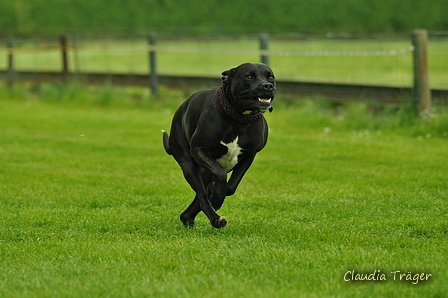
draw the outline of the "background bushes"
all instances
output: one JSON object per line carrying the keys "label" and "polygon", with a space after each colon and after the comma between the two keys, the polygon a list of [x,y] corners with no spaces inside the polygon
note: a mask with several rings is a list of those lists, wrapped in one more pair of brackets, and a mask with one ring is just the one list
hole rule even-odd
{"label": "background bushes", "polygon": [[433,31],[448,30],[448,7],[445,0],[419,1],[401,0],[322,0],[308,1],[286,0],[269,1],[263,0],[228,0],[224,1],[212,0],[191,0],[187,1],[173,0],[144,0],[136,1],[114,0],[0,0],[0,36],[40,34],[60,34],[74,31],[85,33],[105,32],[125,34],[152,31],[179,34],[246,34],[264,32],[275,34],[297,32],[311,33],[336,32],[362,33],[375,32],[403,32],[418,28],[423,28]]}

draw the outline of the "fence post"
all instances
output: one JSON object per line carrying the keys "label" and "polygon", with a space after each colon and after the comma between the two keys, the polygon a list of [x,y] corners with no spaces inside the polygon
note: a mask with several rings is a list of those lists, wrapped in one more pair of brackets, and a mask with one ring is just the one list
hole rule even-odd
{"label": "fence post", "polygon": [[68,49],[67,44],[67,37],[65,36],[61,36],[59,40],[60,41],[60,45],[62,56],[62,72],[64,80],[66,80],[68,77],[69,72],[68,67],[68,57],[67,53]]}
{"label": "fence post", "polygon": [[414,54],[413,58],[414,70],[414,101],[416,109],[421,113],[426,111],[430,109],[431,105],[431,93],[429,85],[429,73],[428,69],[427,46],[427,30],[414,30],[411,35],[412,43],[414,47]]}
{"label": "fence post", "polygon": [[267,65],[269,65],[269,57],[267,53],[268,49],[268,44],[269,36],[266,34],[261,34],[260,37],[260,42],[261,58],[261,62]]}
{"label": "fence post", "polygon": [[149,69],[150,67],[149,80],[150,88],[153,96],[156,98],[158,97],[158,81],[156,67],[156,52],[154,48],[151,47],[156,45],[156,39],[153,33],[148,36],[148,41],[150,46],[149,57]]}
{"label": "fence post", "polygon": [[13,69],[13,43],[10,39],[7,44],[8,50],[8,85],[10,89],[13,85],[14,76]]}
{"label": "fence post", "polygon": [[79,61],[78,46],[78,40],[76,32],[73,32],[71,36],[72,50],[72,52],[74,60],[74,71],[75,75],[78,75],[80,71]]}

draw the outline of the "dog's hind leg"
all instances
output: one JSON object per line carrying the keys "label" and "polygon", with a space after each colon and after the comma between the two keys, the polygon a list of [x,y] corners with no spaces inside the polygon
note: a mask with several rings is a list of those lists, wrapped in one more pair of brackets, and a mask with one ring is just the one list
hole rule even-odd
{"label": "dog's hind leg", "polygon": [[[194,219],[201,210],[198,196],[196,195],[193,201],[187,209],[181,214],[180,219],[185,227],[194,227],[195,225]],[[208,186],[206,190],[207,194],[207,197],[210,197],[212,194],[214,186],[214,182],[212,182],[212,177],[205,172],[206,171],[201,171],[203,183]],[[212,201],[211,204],[216,211],[222,204],[222,201],[218,208]],[[220,221],[218,218],[218,226]],[[223,217],[220,217],[221,221]],[[222,227],[224,226],[219,226]]]}
{"label": "dog's hind leg", "polygon": [[186,228],[187,227],[194,227],[195,225],[194,219],[201,210],[197,195],[196,195],[193,201],[185,211],[180,215],[180,219]]}
{"label": "dog's hind leg", "polygon": [[[180,215],[180,219],[186,228],[191,228],[195,227],[195,222],[194,220],[197,215],[200,211],[202,211],[199,200],[198,196],[196,195],[193,201],[185,211]],[[227,219],[223,216],[218,216],[218,217],[213,220],[213,222],[211,219],[211,224],[216,228],[222,228],[226,226],[227,224]]]}
{"label": "dog's hind leg", "polygon": [[197,203],[194,201],[186,211],[191,211],[191,216],[187,216],[188,212],[182,215],[181,214],[181,219],[184,224],[190,222],[195,219],[192,216],[197,210],[195,206],[198,204],[201,212],[203,211],[210,221],[214,228],[222,228],[227,225],[227,221],[224,217],[220,216],[216,213],[207,197],[207,193],[202,180],[201,172],[199,166],[188,157],[174,156],[180,165],[183,172],[185,178],[192,188],[196,193],[195,199]]}

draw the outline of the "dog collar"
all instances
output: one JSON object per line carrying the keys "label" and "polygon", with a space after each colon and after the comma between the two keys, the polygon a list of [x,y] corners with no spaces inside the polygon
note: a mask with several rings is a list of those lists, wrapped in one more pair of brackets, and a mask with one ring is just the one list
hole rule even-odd
{"label": "dog collar", "polygon": [[228,101],[225,95],[225,91],[224,86],[221,86],[218,91],[218,98],[222,108],[227,115],[233,119],[239,122],[244,123],[251,123],[255,122],[259,120],[263,117],[264,112],[260,111],[254,111],[250,113],[247,113],[247,111],[242,114],[237,112],[231,105]]}

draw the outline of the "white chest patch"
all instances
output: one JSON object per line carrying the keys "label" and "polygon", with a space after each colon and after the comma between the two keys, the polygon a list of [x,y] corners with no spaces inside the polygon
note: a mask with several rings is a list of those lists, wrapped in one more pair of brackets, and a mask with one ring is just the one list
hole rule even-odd
{"label": "white chest patch", "polygon": [[226,154],[225,154],[217,160],[219,164],[225,168],[227,172],[230,172],[238,162],[238,157],[242,152],[243,149],[238,145],[238,135],[235,140],[233,142],[225,144],[222,140],[220,143],[228,148],[228,150]]}

